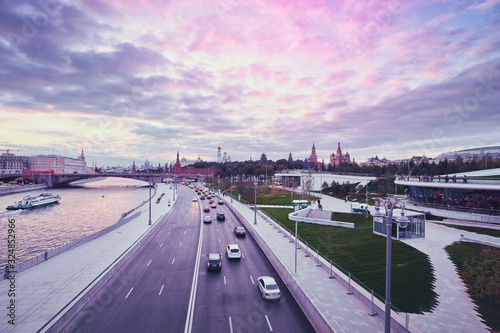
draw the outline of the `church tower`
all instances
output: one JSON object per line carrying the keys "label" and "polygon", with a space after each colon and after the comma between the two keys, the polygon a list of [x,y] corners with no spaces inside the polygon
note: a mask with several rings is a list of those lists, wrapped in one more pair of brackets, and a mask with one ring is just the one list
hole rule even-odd
{"label": "church tower", "polygon": [[181,172],[181,166],[179,158],[179,151],[177,151],[176,164],[175,162],[174,170],[174,174],[179,175]]}
{"label": "church tower", "polygon": [[217,163],[221,163],[222,162],[221,149],[220,145],[218,146],[217,155]]}
{"label": "church tower", "polygon": [[317,166],[318,163],[317,158],[316,150],[314,142],[313,143],[311,154],[309,158],[309,162],[315,163],[314,164],[314,166]]}

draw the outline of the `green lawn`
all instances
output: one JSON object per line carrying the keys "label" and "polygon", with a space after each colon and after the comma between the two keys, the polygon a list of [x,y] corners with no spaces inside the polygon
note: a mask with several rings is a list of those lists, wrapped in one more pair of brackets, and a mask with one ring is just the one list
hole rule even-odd
{"label": "green lawn", "polygon": [[[478,306],[478,310],[486,324],[489,327],[495,332],[500,332],[500,266],[498,258],[494,262],[479,264],[478,260],[481,252],[485,249],[493,249],[498,251],[498,249],[479,244],[464,242],[456,242],[445,248],[450,258],[456,266],[463,280],[464,280],[463,269],[466,262],[473,268],[483,267],[479,275],[474,282],[480,284],[479,288],[480,292],[474,292],[469,285],[473,281],[464,281],[468,287],[468,291],[474,301]],[[489,284],[492,289],[485,288],[488,279],[492,279]],[[488,294],[489,289],[489,296],[485,296]]]}
{"label": "green lawn", "polygon": [[[386,238],[372,234],[372,218],[366,219],[363,214],[333,213],[332,220],[355,223],[355,229],[350,229],[302,223],[298,223],[298,232],[301,237],[321,253],[349,272],[381,296],[385,295]],[[399,241],[392,241],[392,304],[403,312],[418,313],[429,311],[437,304],[436,294],[433,290],[434,275],[428,256]],[[288,220],[288,214],[293,210],[280,208],[264,208],[263,210],[293,231],[296,223]]]}

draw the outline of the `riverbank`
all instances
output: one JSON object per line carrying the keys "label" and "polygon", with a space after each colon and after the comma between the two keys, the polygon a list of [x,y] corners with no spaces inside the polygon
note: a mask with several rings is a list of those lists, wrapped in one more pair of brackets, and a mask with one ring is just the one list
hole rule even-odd
{"label": "riverbank", "polygon": [[16,185],[0,186],[0,196],[8,195],[18,193],[27,192],[35,190],[44,189],[49,187],[45,184],[34,184],[32,185]]}

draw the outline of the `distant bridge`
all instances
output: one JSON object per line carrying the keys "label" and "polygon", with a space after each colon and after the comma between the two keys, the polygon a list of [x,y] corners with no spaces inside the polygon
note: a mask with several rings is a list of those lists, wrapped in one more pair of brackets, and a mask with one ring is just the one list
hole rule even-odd
{"label": "distant bridge", "polygon": [[156,183],[162,182],[163,178],[175,177],[178,175],[164,174],[147,174],[141,173],[131,174],[121,173],[123,174],[111,173],[107,174],[87,173],[59,174],[36,174],[25,173],[21,174],[4,174],[0,175],[0,179],[9,180],[13,180],[22,177],[28,177],[38,179],[38,183],[44,183],[51,187],[63,186],[75,181],[85,179],[104,177],[114,177],[134,179],[147,182],[150,180]]}

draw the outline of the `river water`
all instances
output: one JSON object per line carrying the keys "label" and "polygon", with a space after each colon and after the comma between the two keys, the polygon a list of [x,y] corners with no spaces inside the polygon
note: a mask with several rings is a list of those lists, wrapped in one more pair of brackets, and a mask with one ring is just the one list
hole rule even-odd
{"label": "river water", "polygon": [[[118,222],[122,214],[141,204],[148,198],[149,188],[146,182],[129,179],[111,177],[102,180],[90,182],[83,182],[75,186],[63,188],[53,188],[0,196],[0,267],[5,267],[8,255],[7,237],[9,230],[8,219],[15,219],[15,245],[16,263],[20,263],[51,249],[56,248],[65,243],[94,233]],[[31,210],[6,211],[6,207],[20,200],[26,195],[35,196],[45,192],[61,195],[59,203]]]}

